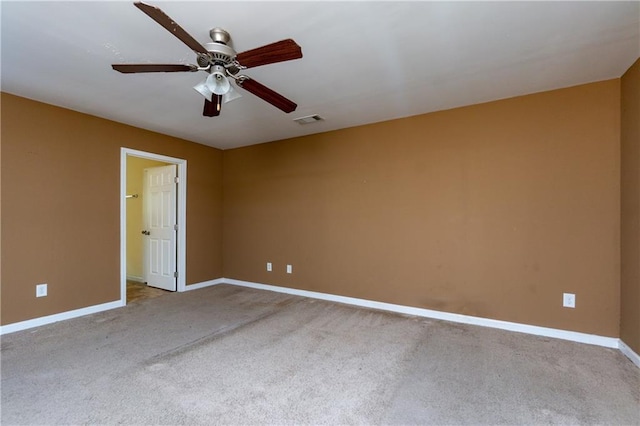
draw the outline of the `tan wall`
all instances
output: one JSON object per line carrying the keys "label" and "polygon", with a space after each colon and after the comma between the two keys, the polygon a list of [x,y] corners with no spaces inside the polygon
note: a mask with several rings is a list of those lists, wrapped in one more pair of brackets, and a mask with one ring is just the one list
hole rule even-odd
{"label": "tan wall", "polygon": [[621,214],[621,313],[620,338],[637,353],[640,353],[640,58],[623,76],[621,80],[621,142],[622,160],[621,183],[622,187]]}
{"label": "tan wall", "polygon": [[[126,147],[186,159],[188,180],[187,207],[187,263],[186,280],[190,284],[222,277],[221,210],[222,152],[212,148],[2,93],[1,97],[2,107],[1,147],[2,223],[2,289],[1,323],[6,324],[117,300],[120,296],[119,268],[120,252],[119,234],[120,224],[119,196],[120,166],[120,147]],[[35,284],[49,283],[49,296],[35,299]]]}
{"label": "tan wall", "polygon": [[[610,336],[619,336],[620,166],[619,125],[620,83],[619,79],[310,136],[226,151],[224,155],[224,273],[226,277],[393,303]],[[577,309],[562,308],[562,292],[576,292]],[[274,262],[274,272],[265,272],[266,261]],[[293,275],[285,274],[285,264],[293,264]]]}
{"label": "tan wall", "polygon": [[167,165],[167,163],[151,160],[134,156],[127,156],[127,173],[126,192],[130,195],[137,195],[137,197],[128,198],[126,204],[127,230],[126,234],[127,242],[126,272],[128,277],[138,280],[143,280],[143,240],[141,232],[143,229],[143,204],[144,196],[143,192],[144,172],[145,168],[157,167]]}

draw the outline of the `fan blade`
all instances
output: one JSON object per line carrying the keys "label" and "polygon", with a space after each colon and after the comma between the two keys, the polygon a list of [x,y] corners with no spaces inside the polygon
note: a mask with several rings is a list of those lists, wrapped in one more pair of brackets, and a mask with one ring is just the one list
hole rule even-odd
{"label": "fan blade", "polygon": [[292,39],[288,39],[277,42],[257,48],[237,54],[236,59],[242,65],[248,68],[279,62],[302,58],[302,51],[300,46]]}
{"label": "fan blade", "polygon": [[297,104],[265,86],[255,80],[248,78],[238,81],[239,86],[257,96],[288,114],[297,108]]}
{"label": "fan blade", "polygon": [[222,95],[212,94],[212,101],[205,99],[204,107],[203,112],[203,116],[212,117],[219,116],[220,114],[222,102]]}
{"label": "fan blade", "polygon": [[194,65],[172,64],[112,64],[113,69],[122,73],[139,73],[162,72],[174,72],[197,71],[198,67]]}
{"label": "fan blade", "polygon": [[134,5],[166,29],[173,35],[197,53],[208,54],[208,51],[197,41],[159,8],[142,2],[134,2]]}

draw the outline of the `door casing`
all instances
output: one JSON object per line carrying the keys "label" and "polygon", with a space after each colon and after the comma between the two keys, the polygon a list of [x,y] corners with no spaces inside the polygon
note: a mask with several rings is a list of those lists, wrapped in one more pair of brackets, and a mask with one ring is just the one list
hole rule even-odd
{"label": "door casing", "polygon": [[177,165],[178,182],[177,193],[177,217],[178,229],[176,237],[177,239],[177,251],[176,268],[178,272],[177,287],[177,292],[182,292],[186,290],[186,208],[187,186],[187,160],[123,147],[121,149],[120,180],[120,294],[121,292],[120,303],[122,306],[126,306],[126,229],[127,225],[126,216],[126,187],[127,177],[126,173],[127,157],[132,156],[144,158],[163,162]]}

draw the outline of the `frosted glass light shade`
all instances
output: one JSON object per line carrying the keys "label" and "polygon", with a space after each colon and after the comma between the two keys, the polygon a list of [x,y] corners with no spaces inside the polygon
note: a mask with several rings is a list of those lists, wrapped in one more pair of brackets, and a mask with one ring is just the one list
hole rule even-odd
{"label": "frosted glass light shade", "polygon": [[230,86],[228,92],[224,95],[223,96],[223,102],[225,103],[230,102],[243,96],[238,92],[234,90],[232,86]]}
{"label": "frosted glass light shade", "polygon": [[208,100],[211,101],[212,99],[213,92],[210,90],[206,84],[206,80],[205,80],[192,87]]}
{"label": "frosted glass light shade", "polygon": [[213,93],[219,95],[225,95],[230,90],[231,86],[228,78],[221,72],[216,71],[210,74],[206,79],[206,85],[209,90]]}

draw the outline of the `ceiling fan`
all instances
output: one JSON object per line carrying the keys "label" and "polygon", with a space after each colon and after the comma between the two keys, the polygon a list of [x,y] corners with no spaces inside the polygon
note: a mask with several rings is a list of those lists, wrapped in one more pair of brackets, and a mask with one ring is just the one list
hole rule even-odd
{"label": "ceiling fan", "polygon": [[122,73],[181,72],[192,72],[203,71],[210,73],[205,80],[193,88],[205,97],[203,115],[209,117],[219,116],[223,102],[228,102],[240,96],[230,85],[232,79],[237,85],[288,114],[297,108],[297,104],[278,93],[242,73],[244,69],[285,61],[302,58],[302,49],[293,39],[286,39],[237,54],[234,49],[228,45],[231,38],[228,32],[220,28],[210,29],[211,41],[202,45],[159,8],[142,2],[134,2],[135,6],[154,20],[195,52],[197,56],[197,65],[193,64],[113,64],[111,68]]}

